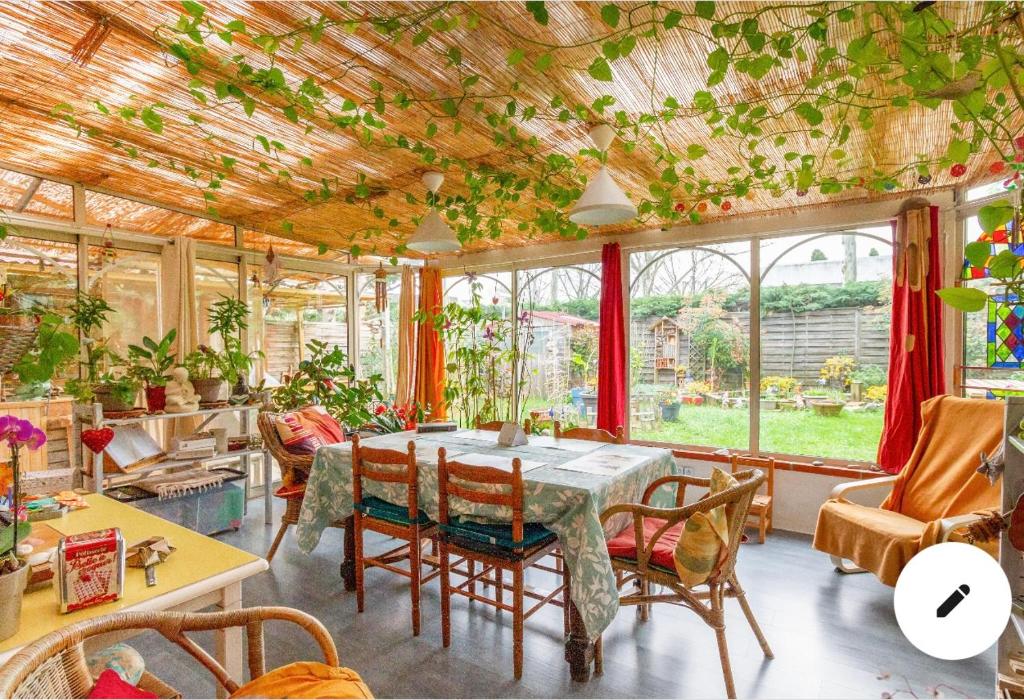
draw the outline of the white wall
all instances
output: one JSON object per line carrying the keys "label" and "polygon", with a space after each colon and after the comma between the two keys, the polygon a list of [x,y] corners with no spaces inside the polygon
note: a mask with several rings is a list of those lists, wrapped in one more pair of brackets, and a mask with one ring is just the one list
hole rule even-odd
{"label": "white wall", "polygon": [[[805,534],[813,534],[819,508],[829,497],[831,490],[838,484],[851,480],[846,478],[777,469],[775,473],[774,506],[774,528]],[[708,477],[713,466],[729,468],[724,464],[684,459],[676,459],[682,469],[690,469],[695,476]],[[866,505],[879,505],[889,489],[877,489],[870,492],[862,492],[850,499]],[[701,494],[688,494],[688,501],[694,500]]]}

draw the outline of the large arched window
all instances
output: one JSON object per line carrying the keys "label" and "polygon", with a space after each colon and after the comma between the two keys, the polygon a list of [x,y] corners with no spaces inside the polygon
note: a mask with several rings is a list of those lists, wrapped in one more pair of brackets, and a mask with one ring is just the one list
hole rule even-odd
{"label": "large arched window", "polygon": [[670,443],[747,449],[749,445],[750,415],[749,389],[750,347],[750,242],[743,242],[631,253],[630,258],[630,434],[633,439]]}
{"label": "large arched window", "polygon": [[893,260],[891,226],[837,232],[780,237],[761,241],[760,402],[760,452],[806,455],[874,462],[882,429],[888,365]]}
{"label": "large arched window", "polygon": [[593,425],[596,414],[597,372],[598,366],[598,307],[600,295],[600,264],[582,264],[569,266],[520,271],[518,297],[520,336],[524,352],[521,379],[523,383],[524,406],[523,415],[531,418],[536,425],[543,426],[550,418],[557,418],[568,424]]}

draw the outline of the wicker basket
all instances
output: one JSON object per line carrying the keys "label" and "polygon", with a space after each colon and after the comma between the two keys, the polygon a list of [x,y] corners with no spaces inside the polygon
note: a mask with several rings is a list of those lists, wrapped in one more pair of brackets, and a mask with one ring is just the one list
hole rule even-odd
{"label": "wicker basket", "polygon": [[18,361],[32,346],[35,341],[39,328],[34,324],[28,325],[10,325],[3,322],[6,317],[0,316],[0,374],[10,371]]}

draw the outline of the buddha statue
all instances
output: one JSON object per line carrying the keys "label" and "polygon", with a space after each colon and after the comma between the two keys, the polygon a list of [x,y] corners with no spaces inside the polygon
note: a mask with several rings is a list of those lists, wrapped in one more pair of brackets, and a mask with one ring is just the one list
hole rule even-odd
{"label": "buddha statue", "polygon": [[169,413],[187,413],[199,410],[199,397],[188,377],[188,370],[183,367],[176,367],[171,372],[171,378],[166,385],[166,402],[165,411]]}

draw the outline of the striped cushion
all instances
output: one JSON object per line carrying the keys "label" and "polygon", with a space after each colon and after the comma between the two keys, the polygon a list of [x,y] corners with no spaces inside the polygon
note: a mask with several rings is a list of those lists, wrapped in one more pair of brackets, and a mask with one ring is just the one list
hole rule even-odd
{"label": "striped cushion", "polygon": [[[698,513],[690,517],[686,522],[674,552],[674,562],[676,571],[682,583],[690,588],[704,583],[717,571],[727,555],[728,527],[725,505],[715,507],[706,513]],[[715,467],[711,473],[709,497],[739,484],[734,477]]]}

